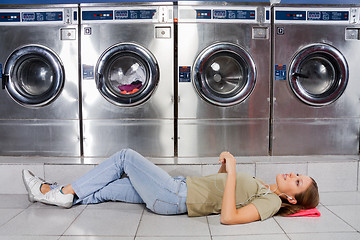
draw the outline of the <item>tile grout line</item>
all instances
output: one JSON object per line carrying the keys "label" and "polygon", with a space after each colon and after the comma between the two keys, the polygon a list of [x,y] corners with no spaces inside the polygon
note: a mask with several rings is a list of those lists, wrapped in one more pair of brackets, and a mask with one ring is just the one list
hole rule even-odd
{"label": "tile grout line", "polygon": [[137,236],[140,225],[145,211],[145,207],[143,207],[143,210],[140,218],[138,224],[135,234],[133,239],[135,240]]}
{"label": "tile grout line", "polygon": [[359,174],[360,166],[360,159],[357,163],[357,184],[356,182],[357,187],[357,191],[360,191],[360,185],[359,187],[360,177],[360,172]]}
{"label": "tile grout line", "polygon": [[[14,216],[4,223],[0,225],[0,229],[1,228],[7,224],[12,220],[18,216],[26,210],[30,208],[29,207],[33,205],[35,203],[31,203],[25,208],[20,208],[18,209],[22,209],[19,213]],[[13,208],[16,209],[18,208]]]}
{"label": "tile grout line", "polygon": [[64,236],[64,235],[66,232],[72,225],[79,217],[85,210],[86,208],[87,210],[88,205],[86,205],[84,209],[79,213],[69,225],[60,236],[60,237]]}
{"label": "tile grout line", "polygon": [[342,218],[334,212],[329,209],[326,205],[322,204],[323,208],[324,207],[333,214],[346,224],[351,227],[351,228],[357,232],[359,232],[358,230]]}
{"label": "tile grout line", "polygon": [[272,217],[277,224],[286,236],[289,240],[291,239],[288,235],[288,234],[279,223],[276,219],[277,218]]}
{"label": "tile grout line", "polygon": [[207,223],[210,236],[210,239],[212,240],[213,238],[210,227],[209,222],[208,216],[205,216],[206,218]]}
{"label": "tile grout line", "polygon": [[4,227],[4,226],[10,222],[12,220],[18,216],[22,213],[29,208],[29,206],[30,206],[32,205],[31,203],[28,207],[24,208],[25,209],[19,208],[12,208],[15,209],[21,209],[21,210],[18,214],[14,215],[14,216],[4,223],[0,225],[0,228]]}

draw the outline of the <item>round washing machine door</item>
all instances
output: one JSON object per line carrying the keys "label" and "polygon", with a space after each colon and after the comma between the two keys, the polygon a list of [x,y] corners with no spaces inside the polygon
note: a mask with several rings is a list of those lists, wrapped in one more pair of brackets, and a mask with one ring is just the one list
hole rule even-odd
{"label": "round washing machine door", "polygon": [[159,71],[157,62],[154,56],[145,48],[139,45],[132,43],[122,43],[111,47],[103,53],[98,62],[96,69],[96,83],[98,89],[105,99],[116,105],[123,106],[132,106],[140,104],[146,101],[154,91],[159,81]]}
{"label": "round washing machine door", "polygon": [[65,79],[63,64],[61,62],[59,58],[53,51],[46,47],[38,45],[28,45],[16,49],[8,58],[5,64],[3,79],[3,88],[6,88],[11,97],[18,103],[26,107],[39,107],[47,105],[58,97],[64,85]]}
{"label": "round washing machine door", "polygon": [[242,48],[232,43],[218,43],[208,47],[201,52],[195,62],[193,74],[193,82],[196,89],[200,96],[208,102],[220,106],[231,106],[239,103],[245,100],[250,94],[254,88],[256,80],[256,69],[255,64],[250,54]]}
{"label": "round washing machine door", "polygon": [[335,48],[326,44],[312,44],[305,47],[298,52],[293,59],[289,69],[289,83],[292,90],[299,99],[305,103],[314,106],[322,106],[330,104],[337,100],[343,93],[346,88],[348,81],[348,66],[345,57]]}

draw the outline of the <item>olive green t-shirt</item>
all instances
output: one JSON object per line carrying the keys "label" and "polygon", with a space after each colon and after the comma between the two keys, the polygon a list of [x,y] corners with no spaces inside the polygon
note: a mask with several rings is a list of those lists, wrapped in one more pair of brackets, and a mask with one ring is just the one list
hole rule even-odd
{"label": "olive green t-shirt", "polygon": [[[227,175],[225,172],[203,177],[187,177],[186,181],[187,183],[187,198],[186,202],[189,216],[203,216],[211,214],[219,214],[221,211],[222,201]],[[236,182],[236,191],[235,195],[236,199],[236,208],[240,208],[251,203],[254,204],[257,209],[262,221],[276,214],[280,208],[282,202],[279,196],[272,192],[258,180],[245,173],[237,173]]]}

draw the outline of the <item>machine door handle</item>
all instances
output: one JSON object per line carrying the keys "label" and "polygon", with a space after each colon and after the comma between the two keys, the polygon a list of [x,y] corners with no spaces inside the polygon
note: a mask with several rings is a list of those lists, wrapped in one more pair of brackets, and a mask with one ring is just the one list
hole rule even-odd
{"label": "machine door handle", "polygon": [[292,76],[298,78],[296,77],[306,78],[310,78],[308,76],[300,73],[296,73],[296,72],[292,74]]}
{"label": "machine door handle", "polygon": [[2,77],[2,89],[6,89],[5,88],[7,84],[9,79],[9,75],[3,74]]}
{"label": "machine door handle", "polygon": [[97,88],[100,89],[103,87],[103,80],[102,82],[103,74],[101,73],[97,73],[98,77],[97,80],[98,78],[97,84]]}

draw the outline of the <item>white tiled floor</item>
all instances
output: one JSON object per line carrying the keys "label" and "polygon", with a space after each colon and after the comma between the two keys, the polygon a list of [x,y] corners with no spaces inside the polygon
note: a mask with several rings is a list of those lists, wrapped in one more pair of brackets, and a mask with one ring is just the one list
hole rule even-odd
{"label": "white tiled floor", "polygon": [[40,239],[83,240],[87,239],[94,240],[103,239],[108,240],[113,239],[128,240],[132,239],[139,240],[232,240],[238,239],[253,240],[257,239],[272,240],[290,239],[294,240],[309,239],[344,239],[348,240],[355,239],[360,239],[360,192],[328,192],[320,194],[321,202],[318,208],[323,215],[319,218],[295,218],[275,217],[262,222],[257,222],[249,224],[234,226],[224,226],[219,223],[219,216],[214,216],[191,218],[186,215],[174,216],[162,216],[154,214],[145,209],[143,205],[109,202],[96,205],[81,205],[66,209],[36,203],[32,204],[28,202],[26,194],[0,194],[0,240],[7,239]]}

